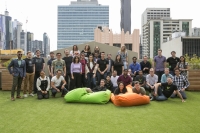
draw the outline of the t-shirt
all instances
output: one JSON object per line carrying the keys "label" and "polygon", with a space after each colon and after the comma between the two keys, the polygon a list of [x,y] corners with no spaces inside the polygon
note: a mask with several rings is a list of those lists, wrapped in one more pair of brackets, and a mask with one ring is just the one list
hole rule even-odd
{"label": "t-shirt", "polygon": [[164,64],[166,61],[166,57],[164,56],[155,56],[154,59],[155,64],[156,62],[155,69],[157,71],[164,71]]}
{"label": "t-shirt", "polygon": [[105,60],[99,59],[97,62],[97,64],[99,64],[100,71],[104,71],[106,68],[108,64],[108,60],[104,59]]}
{"label": "t-shirt", "polygon": [[33,59],[25,58],[24,61],[25,59],[26,67],[26,72],[29,73],[33,73]]}
{"label": "t-shirt", "polygon": [[90,57],[88,56],[92,53],[88,51],[89,52],[87,52],[83,50],[80,52],[85,54],[85,57]]}
{"label": "t-shirt", "polygon": [[119,88],[116,88],[114,92],[114,95],[117,95],[121,93],[125,94],[127,91],[126,87],[125,89],[124,87],[122,90],[121,92]]}
{"label": "t-shirt", "polygon": [[49,69],[51,73],[51,69],[52,61],[56,59],[53,58],[52,60],[52,58],[48,60],[47,65],[49,65]]}
{"label": "t-shirt", "polygon": [[123,62],[126,61],[126,57],[128,56],[128,52],[127,51],[123,52],[122,53],[120,49],[117,54],[120,55]]}
{"label": "t-shirt", "polygon": [[58,79],[55,75],[51,80],[51,82],[54,82],[54,84],[56,87],[61,86],[61,83],[64,79],[63,75],[62,77],[61,75]]}
{"label": "t-shirt", "polygon": [[175,90],[177,90],[177,86],[174,84],[169,85],[168,83],[161,83],[161,85],[163,88],[163,95],[168,98],[170,97]]}
{"label": "t-shirt", "polygon": [[33,64],[35,64],[35,70],[36,72],[40,72],[43,68],[43,63],[45,63],[44,59],[40,57],[41,58],[35,57],[33,59]]}
{"label": "t-shirt", "polygon": [[66,73],[70,74],[71,72],[71,68],[70,70],[71,66],[71,65],[73,58],[74,57],[70,56],[68,57],[64,57],[63,60],[65,61],[66,67]]}
{"label": "t-shirt", "polygon": [[132,83],[132,81],[131,77],[127,75],[126,77],[123,75],[119,76],[119,77],[117,81],[117,82],[121,82],[120,81],[124,83],[124,86],[126,86]]}
{"label": "t-shirt", "polygon": [[169,57],[167,60],[168,64],[169,62],[169,67],[170,71],[174,71],[174,67],[175,68],[177,64],[180,60],[178,57],[172,58],[174,57]]}
{"label": "t-shirt", "polygon": [[[177,64],[178,68],[186,69],[188,65],[188,63],[186,62],[184,63],[180,62],[182,63],[178,62]],[[181,70],[180,73],[185,76],[187,75],[187,70]]]}
{"label": "t-shirt", "polygon": [[132,89],[133,93],[135,93],[145,95],[146,93],[145,89],[142,87],[139,88],[141,89],[137,90],[134,86]]}
{"label": "t-shirt", "polygon": [[[140,63],[141,69],[143,72],[143,74],[149,74],[149,70],[150,70],[151,66],[150,62],[148,60],[146,63],[143,61],[141,62]],[[150,68],[148,69],[143,70],[145,71],[142,70],[146,67],[146,68]]]}
{"label": "t-shirt", "polygon": [[117,76],[113,77],[115,76],[111,76],[111,82],[112,82],[114,87],[117,87],[118,86],[117,81],[119,77],[120,76]]}
{"label": "t-shirt", "polygon": [[57,70],[61,70],[63,73],[63,68],[66,66],[65,61],[61,59],[62,60],[56,60],[58,59],[52,61],[52,66],[54,69],[54,74]]}
{"label": "t-shirt", "polygon": [[147,79],[143,76],[137,75],[135,79],[135,81],[139,81],[139,84],[142,85],[146,80]]}
{"label": "t-shirt", "polygon": [[146,82],[150,84],[151,85],[153,85],[158,82],[158,77],[155,73],[152,77],[149,73],[146,77]]}
{"label": "t-shirt", "polygon": [[119,77],[122,73],[122,66],[123,66],[125,65],[121,62],[114,62],[114,70],[118,71],[117,72],[117,74]]}

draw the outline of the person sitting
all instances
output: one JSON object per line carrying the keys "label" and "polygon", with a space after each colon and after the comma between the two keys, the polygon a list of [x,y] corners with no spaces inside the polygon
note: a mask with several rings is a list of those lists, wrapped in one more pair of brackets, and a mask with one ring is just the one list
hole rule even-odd
{"label": "person sitting", "polygon": [[106,88],[109,89],[113,94],[113,82],[112,84],[111,79],[109,75],[107,75],[105,83]]}
{"label": "person sitting", "polygon": [[61,76],[62,72],[61,70],[57,70],[57,75],[52,78],[51,81],[52,92],[52,96],[54,99],[57,92],[62,92],[61,97],[65,97],[64,96],[68,91],[65,86],[66,86],[66,82],[63,76]]}
{"label": "person sitting", "polygon": [[105,85],[105,80],[103,79],[100,80],[100,85],[93,88],[92,90],[93,92],[106,91],[107,89]]}
{"label": "person sitting", "polygon": [[[180,71],[177,67],[175,70],[175,75],[173,79],[173,83],[177,86],[178,90],[184,99],[188,98],[186,96],[185,89],[187,89],[188,88],[190,84],[187,78],[184,76],[180,74]],[[177,94],[177,93],[175,90],[174,92],[171,96],[171,98],[175,98]]]}
{"label": "person sitting", "polygon": [[[182,101],[183,102],[185,102],[176,85],[174,84],[173,83],[172,79],[169,75],[167,78],[167,83],[159,83],[155,84],[155,92],[154,94],[155,100],[159,101],[163,101],[168,99],[173,93],[174,91],[178,94]],[[162,90],[159,88],[162,87]],[[159,95],[158,93],[159,90]]]}
{"label": "person sitting", "polygon": [[169,73],[169,68],[165,68],[165,72],[162,76],[161,79],[161,83],[166,83],[167,82],[167,78],[168,76],[172,78],[174,77]]}
{"label": "person sitting", "polygon": [[118,81],[117,79],[118,84],[119,82],[123,82],[125,87],[128,85],[132,85],[132,81],[130,76],[128,76],[128,70],[126,69],[124,69],[123,75],[119,76]]}
{"label": "person sitting", "polygon": [[140,64],[135,61],[137,61],[137,57],[134,57],[132,58],[133,62],[134,63],[130,64],[129,69],[131,69],[131,73],[132,71],[131,76],[131,78],[132,76],[134,81],[135,79],[135,77],[140,73],[138,73],[141,69],[141,68]]}
{"label": "person sitting", "polygon": [[143,75],[146,77],[147,74],[148,76],[149,72],[149,71],[151,67],[150,61],[149,63],[148,58],[149,57],[145,56],[143,57],[143,61],[140,62],[141,70],[143,71]]}
{"label": "person sitting", "polygon": [[134,86],[132,89],[133,93],[136,93],[141,95],[145,95],[146,93],[145,89],[142,87],[140,85],[138,81],[135,81]]}
{"label": "person sitting", "polygon": [[140,85],[140,86],[145,88],[146,86],[146,79],[143,75],[143,71],[141,69],[139,72],[139,75],[136,76],[135,81],[138,81]]}
{"label": "person sitting", "polygon": [[127,91],[126,87],[122,81],[120,81],[119,83],[118,81],[118,86],[116,90],[115,88],[114,95],[125,94]]}
{"label": "person sitting", "polygon": [[146,77],[146,84],[147,84],[146,88],[149,92],[149,95],[151,99],[149,100],[153,100],[152,92],[153,94],[155,87],[155,85],[158,81],[158,77],[155,73],[154,75],[154,70],[152,67],[150,70],[150,75],[149,73]]}
{"label": "person sitting", "polygon": [[37,79],[36,86],[38,90],[37,95],[39,100],[44,99],[42,98],[47,99],[49,98],[50,81],[49,77],[45,76],[45,72],[42,70],[40,73],[40,77]]}
{"label": "person sitting", "polygon": [[113,85],[113,89],[112,89],[114,93],[115,90],[118,86],[117,81],[119,77],[118,75],[117,77],[117,71],[115,69],[113,72],[113,76],[111,76],[111,81]]}

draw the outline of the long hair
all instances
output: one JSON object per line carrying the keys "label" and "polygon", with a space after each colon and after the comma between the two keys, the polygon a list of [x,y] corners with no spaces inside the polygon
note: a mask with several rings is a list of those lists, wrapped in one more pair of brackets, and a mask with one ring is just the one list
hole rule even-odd
{"label": "long hair", "polygon": [[119,56],[120,57],[119,62],[122,62],[121,57],[120,55],[116,55],[115,62],[116,64],[118,62],[117,57]]}
{"label": "long hair", "polygon": [[[124,52],[125,54],[126,51],[126,47],[124,46],[122,46],[120,50],[120,52]],[[121,49],[124,48],[124,50]]]}
{"label": "long hair", "polygon": [[96,53],[97,51],[95,49],[98,47],[98,54],[99,52],[100,54],[100,50],[99,46],[96,46],[94,47],[94,53]]}
{"label": "long hair", "polygon": [[[184,58],[183,65],[184,69],[185,67],[185,57],[184,56],[180,56],[180,59],[183,58]],[[179,62],[178,68],[181,62],[181,60]]]}
{"label": "long hair", "polygon": [[[73,45],[72,49],[74,54],[74,51],[78,51],[78,47],[79,46],[75,45]],[[74,46],[76,47],[76,50],[74,50]]]}
{"label": "long hair", "polygon": [[[89,57],[91,56],[92,57],[92,61],[93,65],[95,64],[94,59],[92,54],[90,54]],[[89,58],[88,59],[88,64],[90,64],[90,62],[91,62]]]}
{"label": "long hair", "polygon": [[73,63],[76,63],[76,58],[78,58],[78,64],[80,62],[80,58],[77,56],[76,55],[73,59]]}
{"label": "long hair", "polygon": [[84,49],[86,52],[86,47],[88,46],[87,52],[91,52],[90,47],[88,44],[86,45],[85,45]]}

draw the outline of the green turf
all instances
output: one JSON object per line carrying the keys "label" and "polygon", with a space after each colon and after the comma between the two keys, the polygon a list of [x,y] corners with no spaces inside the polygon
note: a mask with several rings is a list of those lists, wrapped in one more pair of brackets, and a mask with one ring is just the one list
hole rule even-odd
{"label": "green turf", "polygon": [[0,91],[0,133],[134,133],[142,133],[146,132],[153,133],[188,133],[199,132],[200,128],[199,124],[200,120],[200,92],[187,92],[188,99],[185,103],[181,103],[181,99],[177,98],[162,102],[158,102],[154,101],[147,105],[130,107],[117,107],[110,103],[104,105],[92,104],[81,104],[65,103],[64,99],[59,97],[53,99],[51,98],[47,100],[37,100],[36,97],[31,97],[14,101],[10,101],[10,91]]}

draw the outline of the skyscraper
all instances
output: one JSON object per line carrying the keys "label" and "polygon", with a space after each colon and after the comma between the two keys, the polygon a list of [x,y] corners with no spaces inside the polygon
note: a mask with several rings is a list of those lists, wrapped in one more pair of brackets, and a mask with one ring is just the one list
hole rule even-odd
{"label": "skyscraper", "polygon": [[65,48],[71,46],[75,44],[79,44],[92,41],[94,40],[94,30],[98,25],[110,27],[109,26],[109,6],[105,6],[98,4],[98,0],[79,0],[75,1],[72,1],[70,5],[64,6],[66,5],[58,6],[57,35],[57,49]]}
{"label": "skyscraper", "polygon": [[44,55],[46,58],[48,54],[49,56],[50,50],[50,40],[47,34],[48,33],[44,33],[43,35],[43,39],[44,51]]}
{"label": "skyscraper", "polygon": [[131,33],[131,0],[121,0],[121,21],[120,26],[121,24],[121,30],[124,29],[125,34],[128,30],[130,35]]}
{"label": "skyscraper", "polygon": [[146,26],[145,26],[149,20],[157,19],[166,18],[166,17],[169,18],[170,16],[170,8],[147,8],[143,13],[141,17],[141,45],[142,51],[141,49],[141,54],[140,58],[141,57],[145,55],[149,55],[150,51],[149,50],[149,46],[145,45],[147,44],[146,42],[148,41],[144,34]]}

